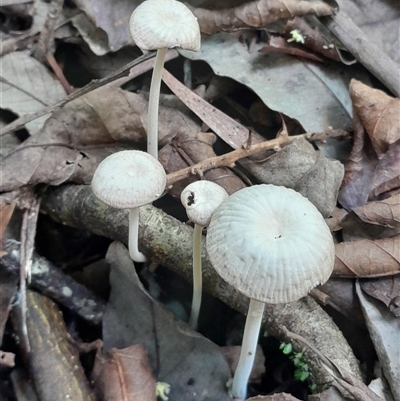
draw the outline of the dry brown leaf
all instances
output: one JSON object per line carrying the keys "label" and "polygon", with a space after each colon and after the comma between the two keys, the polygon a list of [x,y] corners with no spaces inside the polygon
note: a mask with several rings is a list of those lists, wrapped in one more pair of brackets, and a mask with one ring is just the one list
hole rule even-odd
{"label": "dry brown leaf", "polygon": [[360,219],[367,223],[368,223],[386,226],[392,228],[400,228],[400,194],[397,194],[386,199],[379,201],[368,202],[363,206],[357,207],[354,211]]}
{"label": "dry brown leaf", "polygon": [[354,112],[358,114],[363,125],[371,140],[373,147],[379,158],[387,152],[389,145],[400,139],[400,98],[393,98],[380,90],[372,88],[352,78],[349,89],[353,104]]}
{"label": "dry brown leaf", "polygon": [[205,123],[223,140],[234,149],[239,149],[246,145],[251,137],[251,143],[254,144],[263,142],[265,138],[255,133],[250,133],[249,129],[244,127],[226,114],[219,111],[213,106],[185,86],[166,70],[164,69],[162,78],[165,83],[178,98]]}
{"label": "dry brown leaf", "polygon": [[115,400],[122,401],[156,401],[156,384],[150,368],[146,351],[141,344],[137,344],[130,347],[123,349],[112,348],[104,357],[98,351],[96,358],[93,374],[94,383],[98,394],[102,400],[107,401]]}
{"label": "dry brown leaf", "polygon": [[386,154],[380,159],[378,164],[376,173],[372,181],[370,195],[369,193],[369,198],[372,198],[389,191],[400,188],[400,176],[399,172],[400,168],[400,139],[394,143],[390,145],[388,150]]}
{"label": "dry brown leaf", "polygon": [[366,326],[362,316],[359,303],[355,294],[354,279],[346,278],[347,279],[331,277],[326,283],[318,287],[318,290],[322,292],[325,297],[323,301],[324,306],[328,305],[335,309],[354,323],[363,328]]}
{"label": "dry brown leaf", "polygon": [[335,245],[336,258],[333,275],[343,277],[378,277],[396,274],[400,272],[400,234],[394,237],[374,240],[364,239],[353,241],[343,242]]}
{"label": "dry brown leaf", "polygon": [[367,200],[378,163],[378,157],[372,148],[370,139],[365,133],[364,128],[357,113],[353,113],[353,127],[354,135],[353,146],[345,167],[345,174],[339,194],[338,200],[343,207],[348,210],[352,210],[357,207],[364,205]]}
{"label": "dry brown leaf", "polygon": [[360,281],[361,288],[368,294],[373,297],[381,301],[386,305],[393,315],[400,317],[400,275],[388,277],[380,277],[375,279],[371,279]]}
{"label": "dry brown leaf", "polygon": [[212,34],[222,31],[231,31],[246,27],[260,28],[279,19],[310,14],[314,14],[318,16],[333,15],[333,9],[324,2],[316,0],[312,1],[284,0],[258,0],[233,8],[218,10],[212,10],[200,8],[190,8],[198,19],[201,32],[208,34]]}
{"label": "dry brown leaf", "polygon": [[[310,49],[316,53],[339,62],[342,61],[338,54],[336,47],[334,43],[335,39],[329,31],[324,35],[317,26],[313,28],[308,24],[304,18],[299,17],[295,17],[287,22],[285,26],[285,37],[290,40],[292,36],[291,32],[297,29],[304,38],[304,46]],[[329,37],[324,37],[328,33]]]}
{"label": "dry brown leaf", "polygon": [[[147,101],[140,95],[109,87],[102,87],[69,103],[52,115],[41,132],[25,141],[1,161],[2,174],[1,191],[9,191],[28,184],[33,185],[40,183],[55,185],[68,181],[79,183],[89,183],[99,162],[111,153],[121,149],[122,145],[114,145],[116,141],[131,143],[144,140],[146,133],[145,129],[147,118]],[[192,120],[176,110],[170,108],[160,107],[160,115],[159,136],[160,140],[182,130],[198,132],[199,128]]]}
{"label": "dry brown leaf", "polygon": [[345,176],[339,196],[339,203],[348,210],[364,205],[367,200],[373,200],[376,196],[400,186],[399,164],[400,156],[400,100],[391,98],[382,92],[368,87],[360,82],[352,79],[350,86],[350,92],[352,97],[354,110],[353,117],[354,141],[353,148],[345,167],[346,171]]}
{"label": "dry brown leaf", "polygon": [[[171,142],[169,145],[175,149],[177,149],[181,159],[186,163],[185,167],[187,167],[208,158],[216,156],[212,146],[216,139],[216,136],[212,133],[206,133],[198,132],[194,133],[188,132],[180,132]],[[219,167],[206,171],[204,174],[204,178],[217,183],[223,187],[230,194],[246,186],[240,178],[234,174],[231,170],[226,167]],[[180,181],[178,186],[174,185],[171,195],[177,192],[176,190],[184,184]],[[189,182],[199,178],[193,177]],[[172,171],[167,170],[168,173],[178,170],[176,169]],[[189,184],[188,180],[184,180],[186,184]],[[162,149],[163,155],[166,147]],[[180,197],[180,192],[176,194]],[[162,163],[162,159],[160,155],[160,160]],[[176,156],[173,160],[176,162]]]}
{"label": "dry brown leaf", "polygon": [[108,248],[107,259],[111,266],[110,282],[112,288],[108,306],[103,321],[103,331],[104,349],[119,348],[125,348],[133,344],[142,344],[148,353],[149,361],[156,380],[170,384],[170,400],[179,401],[206,401],[210,400],[229,401],[229,396],[226,390],[226,383],[230,376],[229,368],[218,347],[210,341],[196,332],[191,331],[186,324],[175,319],[173,315],[147,293],[136,274],[132,261],[126,248],[120,243],[115,242]]}
{"label": "dry brown leaf", "polygon": [[116,140],[136,142],[145,138],[145,131],[143,127],[142,116],[146,109],[147,103],[142,97],[119,89],[103,87],[67,104],[62,108],[54,112],[46,122],[42,130],[34,136],[29,138],[3,159],[1,164],[2,176],[1,191],[9,191],[25,185],[42,183],[57,185],[68,180],[83,183],[90,181],[93,172],[101,160],[110,154],[110,149],[103,150],[100,145],[112,144]]}

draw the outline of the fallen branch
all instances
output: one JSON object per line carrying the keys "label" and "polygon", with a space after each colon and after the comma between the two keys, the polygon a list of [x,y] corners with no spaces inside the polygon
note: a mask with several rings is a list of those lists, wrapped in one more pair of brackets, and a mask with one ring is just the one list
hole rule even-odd
{"label": "fallen branch", "polygon": [[[344,337],[332,320],[314,300],[309,297],[288,304],[266,305],[264,328],[270,334],[282,340],[288,340],[282,326],[308,339],[324,354],[355,376],[361,377],[358,363]],[[128,233],[128,220],[126,211],[112,209],[96,199],[89,186],[80,186],[68,185],[48,189],[42,200],[42,210],[52,218],[67,225],[86,229],[94,233],[127,243]],[[140,218],[139,247],[152,260],[174,271],[190,282],[192,278],[192,241],[193,229],[151,205],[141,207]],[[242,313],[246,313],[248,306],[248,299],[236,291],[219,277],[208,260],[203,245],[203,283],[205,291]],[[332,381],[332,377],[318,364],[319,357],[309,350],[304,353],[310,368],[312,379],[317,385]],[[293,346],[299,350],[304,346],[295,340]]]}

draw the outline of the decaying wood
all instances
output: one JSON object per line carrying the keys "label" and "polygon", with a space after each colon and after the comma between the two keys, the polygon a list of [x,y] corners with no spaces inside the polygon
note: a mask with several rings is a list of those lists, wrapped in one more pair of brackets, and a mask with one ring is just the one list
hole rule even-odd
{"label": "decaying wood", "polygon": [[68,333],[61,313],[54,303],[48,298],[28,290],[27,295],[27,323],[31,352],[29,356],[29,363],[31,372],[40,401],[63,401],[67,399],[77,401],[95,401],[94,396],[79,361],[79,353],[73,345]]}
{"label": "decaying wood", "polygon": [[[355,376],[361,377],[358,363],[345,339],[331,319],[310,296],[296,302],[279,305],[267,305],[264,322],[264,329],[270,334],[283,340],[287,340],[283,327],[307,339],[324,354]],[[84,228],[94,233],[127,243],[128,233],[128,219],[126,211],[110,208],[96,199],[89,186],[77,186],[69,185],[47,190],[42,202],[42,211],[55,220],[74,227]],[[192,229],[184,224],[151,205],[141,207],[139,247],[152,261],[160,263],[181,275],[188,281],[192,281]],[[205,248],[203,246],[203,283],[205,291],[242,313],[247,313],[248,299],[233,289],[216,274],[206,256]],[[312,378],[315,382],[321,384],[335,380],[320,367],[316,355],[306,350],[305,357],[310,367]],[[299,350],[304,346],[299,342],[294,341],[294,347]]]}

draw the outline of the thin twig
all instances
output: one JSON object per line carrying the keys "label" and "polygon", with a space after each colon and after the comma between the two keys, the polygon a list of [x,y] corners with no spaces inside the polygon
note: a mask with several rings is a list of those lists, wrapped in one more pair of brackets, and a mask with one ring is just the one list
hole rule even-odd
{"label": "thin twig", "polygon": [[302,138],[311,141],[319,140],[320,141],[326,141],[327,138],[338,137],[343,138],[349,135],[349,132],[338,130],[333,130],[326,133],[308,133],[292,136],[281,135],[274,139],[232,151],[223,155],[209,158],[188,167],[167,175],[167,187],[171,186],[177,182],[193,175],[193,171],[200,171],[204,172],[217,167],[232,167],[237,160],[247,157],[265,150],[269,150],[272,149],[276,151],[298,139]]}

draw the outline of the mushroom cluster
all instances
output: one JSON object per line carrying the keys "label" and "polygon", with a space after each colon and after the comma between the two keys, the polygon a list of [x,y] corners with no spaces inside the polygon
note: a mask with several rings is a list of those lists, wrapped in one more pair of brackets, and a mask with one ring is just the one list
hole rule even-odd
{"label": "mushroom cluster", "polygon": [[147,152],[158,159],[158,109],[162,72],[165,59],[168,48],[172,48],[179,47],[186,50],[198,51],[200,48],[200,41],[201,37],[199,25],[196,18],[193,14],[185,5],[178,1],[174,0],[146,0],[135,9],[131,16],[129,25],[132,38],[137,46],[142,50],[157,50],[157,53],[150,88],[148,113]]}
{"label": "mushroom cluster", "polygon": [[193,241],[193,292],[192,305],[189,323],[190,327],[195,330],[197,326],[198,318],[200,310],[202,294],[202,264],[201,260],[202,238],[202,229],[208,225],[215,210],[228,196],[228,193],[219,185],[213,182],[205,180],[190,183],[181,193],[181,201],[186,210],[189,219],[195,223]]}
{"label": "mushroom cluster", "polygon": [[248,379],[253,365],[265,303],[277,304],[295,301],[307,295],[311,289],[327,281],[333,269],[335,253],[332,235],[323,217],[313,204],[300,194],[284,187],[262,184],[240,190],[232,195],[218,207],[211,218],[206,239],[206,246],[209,258],[213,266],[220,276],[237,290],[251,299],[246,321],[240,357],[230,391],[233,397],[238,400],[246,399]]}

